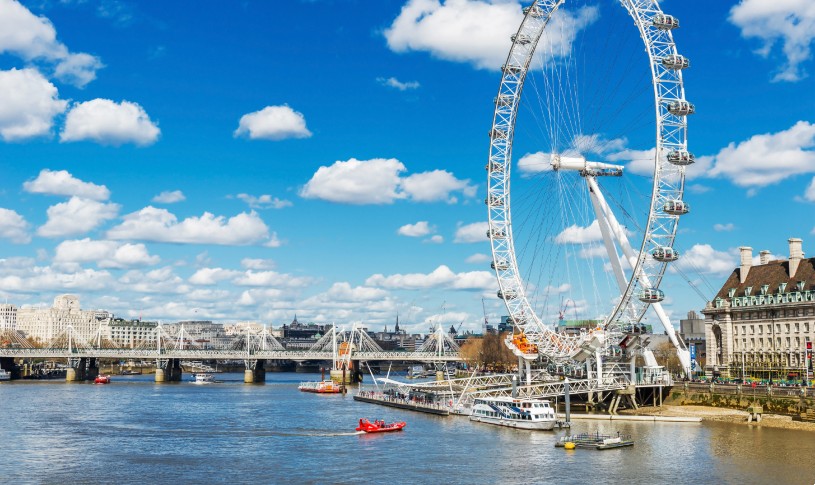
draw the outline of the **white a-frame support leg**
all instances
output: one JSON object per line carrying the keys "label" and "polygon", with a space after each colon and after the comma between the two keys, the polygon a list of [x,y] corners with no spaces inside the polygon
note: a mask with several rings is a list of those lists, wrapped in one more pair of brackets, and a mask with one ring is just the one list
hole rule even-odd
{"label": "white a-frame support leg", "polygon": [[[586,180],[592,197],[592,203],[596,200],[605,221],[617,240],[631,268],[636,267],[637,259],[626,235],[624,230],[617,220],[607,203],[594,177],[587,176]],[[660,302],[650,304],[676,349],[678,357],[687,375],[690,370],[690,355],[684,344],[678,337]],[[651,288],[651,284],[646,274],[641,271],[636,275],[643,288]],[[613,248],[608,253],[613,262],[617,250]],[[602,232],[603,224],[597,216]]]}

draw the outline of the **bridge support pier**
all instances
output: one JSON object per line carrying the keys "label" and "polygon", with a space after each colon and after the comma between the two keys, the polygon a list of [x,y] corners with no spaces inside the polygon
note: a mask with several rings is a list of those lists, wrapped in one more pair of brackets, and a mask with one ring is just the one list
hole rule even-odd
{"label": "bridge support pier", "polygon": [[260,384],[266,382],[266,360],[262,359],[255,360],[245,360],[246,369],[243,373],[243,382],[247,384]]}
{"label": "bridge support pier", "polygon": [[180,359],[157,359],[155,375],[155,383],[174,382],[178,382],[182,380],[182,375],[183,373],[181,368]]}
{"label": "bridge support pier", "polygon": [[249,384],[258,383],[264,383],[266,379],[265,359],[259,359],[257,360],[246,360],[245,365],[246,369],[244,375],[244,382]]}
{"label": "bridge support pier", "polygon": [[87,364],[87,358],[68,358],[68,366],[66,372],[66,382],[84,381],[85,379]]}
{"label": "bridge support pier", "polygon": [[94,358],[88,358],[87,363],[87,367],[85,373],[84,380],[95,380],[99,373],[98,359]]}

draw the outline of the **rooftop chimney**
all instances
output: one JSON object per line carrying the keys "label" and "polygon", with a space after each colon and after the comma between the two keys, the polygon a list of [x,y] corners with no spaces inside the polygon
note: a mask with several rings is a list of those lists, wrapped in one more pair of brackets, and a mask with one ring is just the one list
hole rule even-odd
{"label": "rooftop chimney", "polygon": [[760,263],[761,265],[765,265],[769,262],[769,258],[771,253],[769,250],[762,250],[760,253]]}
{"label": "rooftop chimney", "polygon": [[789,273],[790,279],[794,277],[797,271],[799,265],[804,256],[802,249],[802,239],[798,238],[791,238],[788,240],[789,246],[789,250],[790,254],[789,259]]}
{"label": "rooftop chimney", "polygon": [[750,269],[752,265],[752,247],[743,247],[745,246],[739,248],[741,257],[740,272],[740,284],[745,282]]}

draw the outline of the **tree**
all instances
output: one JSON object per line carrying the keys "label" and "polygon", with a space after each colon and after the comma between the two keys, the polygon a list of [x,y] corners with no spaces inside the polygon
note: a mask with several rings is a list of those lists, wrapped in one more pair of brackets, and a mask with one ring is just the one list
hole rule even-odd
{"label": "tree", "polygon": [[677,355],[676,349],[670,340],[659,344],[654,348],[652,350],[659,365],[664,366],[670,373],[681,372],[682,367]]}
{"label": "tree", "polygon": [[460,353],[461,357],[471,366],[477,365],[481,368],[497,371],[505,371],[515,364],[517,359],[504,343],[505,335],[487,334],[480,338],[474,337],[468,338],[461,348]]}

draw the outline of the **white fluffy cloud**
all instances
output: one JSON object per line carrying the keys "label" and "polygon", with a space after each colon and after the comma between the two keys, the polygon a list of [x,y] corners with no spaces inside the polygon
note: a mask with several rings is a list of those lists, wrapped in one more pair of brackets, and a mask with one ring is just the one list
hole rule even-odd
{"label": "white fluffy cloud", "polygon": [[515,2],[495,2],[460,0],[448,0],[442,4],[436,0],[410,0],[403,6],[399,15],[384,33],[390,49],[396,52],[425,51],[441,59],[471,63],[479,68],[498,69],[505,58],[510,42],[510,36],[516,32],[522,18],[521,5]]}
{"label": "white fluffy cloud", "polygon": [[804,199],[811,202],[815,202],[815,177],[813,177],[813,178],[805,191],[804,195]]}
{"label": "white fluffy cloud", "polygon": [[731,273],[737,264],[737,256],[732,252],[718,251],[708,244],[696,244],[689,250],[683,253],[677,262],[672,263],[682,269],[707,274],[711,274],[719,276],[725,276]]}
{"label": "white fluffy cloud", "polygon": [[522,175],[527,175],[552,171],[551,160],[551,155],[543,152],[527,153],[519,159],[517,163],[517,168]]}
{"label": "white fluffy cloud", "polygon": [[23,217],[15,211],[10,209],[0,208],[0,238],[9,240],[15,243],[22,244],[30,242],[31,238],[28,232],[29,225]]}
{"label": "white fluffy cloud", "polygon": [[270,259],[245,258],[241,260],[241,265],[243,268],[257,270],[268,270],[273,269],[277,266],[274,261]]}
{"label": "white fluffy cloud", "polygon": [[250,139],[264,139],[277,141],[292,138],[308,138],[313,134],[307,129],[305,119],[302,113],[293,110],[287,105],[280,106],[267,106],[261,110],[243,115],[240,119],[239,126],[234,133],[235,137],[246,136]]}
{"label": "white fluffy cloud", "polygon": [[478,222],[459,226],[456,231],[454,239],[454,242],[459,243],[466,243],[483,242],[487,240],[487,232],[489,228],[488,222]]}
{"label": "white fluffy cloud", "polygon": [[[22,70],[14,69],[7,71],[0,71],[0,137],[5,141],[18,141],[50,134],[53,123],[54,117],[64,112],[67,106],[67,101],[59,100],[57,88],[34,69],[28,68]],[[0,24],[0,44],[2,44],[3,29]]]}
{"label": "white fluffy cloud", "polygon": [[445,265],[441,265],[429,274],[418,273],[406,274],[395,274],[387,276],[376,274],[366,279],[366,285],[391,289],[418,290],[432,288],[443,288],[463,290],[486,290],[494,288],[496,284],[495,278],[490,272],[482,271],[455,273]]}
{"label": "white fluffy cloud", "polygon": [[417,81],[402,82],[397,79],[393,77],[385,78],[380,77],[376,79],[381,85],[393,88],[402,91],[416,89],[420,87],[420,83]]}
{"label": "white fluffy cloud", "polygon": [[232,245],[246,245],[264,242],[269,245],[277,239],[269,236],[269,229],[255,212],[241,214],[228,218],[206,212],[199,217],[189,217],[179,222],[177,217],[165,209],[148,206],[136,212],[125,215],[121,224],[110,229],[106,236],[111,239],[127,239],[174,243]]}
{"label": "white fluffy cloud", "polygon": [[602,235],[598,221],[595,219],[589,226],[583,227],[576,224],[570,226],[564,229],[561,233],[556,236],[555,241],[560,244],[566,244],[570,243],[575,244],[579,244],[602,240]]}
{"label": "white fluffy cloud", "polygon": [[181,190],[175,190],[173,191],[164,191],[157,195],[153,197],[152,202],[159,203],[168,204],[180,202],[186,200],[186,198]]}
{"label": "white fluffy cloud", "polygon": [[110,192],[105,186],[83,181],[75,177],[70,173],[64,170],[54,171],[43,169],[35,179],[24,182],[23,187],[25,191],[32,193],[68,196],[74,196],[86,199],[101,201],[107,200],[110,196]]}
{"label": "white fluffy cloud", "polygon": [[22,292],[69,291],[89,291],[100,290],[112,287],[113,282],[110,273],[105,270],[100,271],[91,269],[84,269],[80,268],[74,271],[64,271],[47,266],[36,266],[12,271],[4,271],[0,279],[0,290],[16,292]]}
{"label": "white fluffy cloud", "polygon": [[[175,274],[172,267],[164,267],[148,271],[134,270],[129,271],[119,278],[119,282],[127,286],[129,290],[141,293],[174,294],[182,294],[190,292],[190,287],[184,283],[183,279]],[[160,313],[151,313],[154,314],[162,314]]]}
{"label": "white fluffy cloud", "polygon": [[[521,4],[517,1],[497,0],[447,0],[443,2],[436,0],[409,0],[403,7],[399,15],[384,33],[390,49],[396,52],[425,51],[440,59],[469,63],[478,68],[498,69],[505,60],[510,44],[510,36],[515,33],[523,17]],[[551,52],[568,53],[578,32],[599,18],[597,8],[584,7],[573,13],[562,7],[553,18],[546,30],[541,43]]]}
{"label": "white fluffy cloud", "polygon": [[336,202],[355,204],[388,204],[404,196],[397,192],[400,179],[400,173],[406,170],[405,166],[399,161],[395,159],[375,159],[363,161],[352,158],[347,161],[338,161],[329,167],[321,166],[299,193],[302,197],[320,199]]}
{"label": "white fluffy cloud", "polygon": [[488,262],[492,260],[491,256],[481,253],[476,253],[466,258],[465,262],[475,264],[480,264]]}
{"label": "white fluffy cloud", "polygon": [[413,237],[422,237],[435,232],[435,228],[432,228],[427,221],[420,221],[414,224],[407,224],[402,226],[397,230],[397,234],[404,236]]}
{"label": "white fluffy cloud", "polygon": [[106,145],[118,146],[127,143],[131,143],[141,146],[150,145],[158,139],[160,131],[156,124],[150,120],[149,116],[141,106],[136,103],[125,101],[119,103],[106,99],[94,99],[89,101],[75,104],[67,114],[64,127],[60,135],[60,141],[65,142],[71,142],[87,140]]}
{"label": "white fluffy cloud", "polygon": [[815,172],[815,124],[804,121],[799,121],[789,129],[776,133],[756,135],[743,142],[730,144],[713,157],[714,163],[709,175],[713,177],[722,176],[727,178],[737,185],[743,187],[761,187],[775,183],[795,175]]}
{"label": "white fluffy cloud", "polygon": [[399,199],[407,199],[419,202],[445,201],[454,204],[458,200],[451,192],[460,192],[468,198],[474,195],[476,187],[470,185],[469,180],[460,180],[447,171],[435,170],[401,177],[402,172],[406,172],[406,167],[398,159],[374,159],[362,161],[353,158],[347,161],[338,161],[327,167],[321,166],[299,193],[302,197],[319,199],[348,204],[390,204]]}
{"label": "white fluffy cloud", "polygon": [[29,62],[44,62],[53,66],[55,77],[61,81],[81,87],[95,79],[97,70],[104,66],[98,58],[85,53],[71,53],[67,47],[56,39],[56,31],[52,23],[46,18],[35,15],[16,0],[0,0],[0,53],[9,53]]}
{"label": "white fluffy cloud", "polygon": [[160,262],[160,258],[156,255],[150,255],[146,247],[142,244],[121,243],[113,241],[95,240],[87,238],[79,240],[69,240],[61,242],[55,249],[54,263],[85,263],[94,262],[101,268],[119,268],[154,265]]}
{"label": "white fluffy cloud", "polygon": [[434,235],[429,238],[422,241],[425,243],[437,244],[441,244],[445,241],[444,240],[443,236],[439,235]]}
{"label": "white fluffy cloud", "polygon": [[82,234],[94,229],[107,220],[113,219],[117,216],[120,206],[114,203],[106,203],[74,196],[66,202],[55,204],[47,209],[48,218],[45,224],[37,229],[37,234],[44,237],[60,237],[70,235]]}
{"label": "white fluffy cloud", "polygon": [[277,287],[299,288],[306,287],[314,283],[314,279],[307,277],[299,277],[272,271],[255,271],[250,269],[240,275],[239,277],[235,278],[234,283],[241,286],[254,286]]}
{"label": "white fluffy cloud", "polygon": [[777,42],[783,43],[781,48],[786,61],[774,77],[774,81],[797,81],[807,76],[800,65],[811,58],[811,45],[815,37],[815,4],[810,0],[788,0],[778,1],[756,0],[744,0],[731,8],[729,21],[739,27],[743,37],[760,39],[764,45],[756,52],[765,58],[772,53]]}
{"label": "white fluffy cloud", "polygon": [[198,285],[215,285],[220,281],[225,280],[239,276],[242,273],[239,271],[226,269],[218,267],[219,268],[201,268],[188,279],[190,283]]}
{"label": "white fluffy cloud", "polygon": [[445,201],[449,203],[456,203],[458,199],[450,194],[453,192],[460,192],[466,197],[470,197],[475,196],[476,186],[471,185],[469,180],[459,180],[452,173],[442,170],[435,170],[411,175],[401,180],[401,187],[404,193],[411,199],[418,202],[424,202]]}
{"label": "white fluffy cloud", "polygon": [[265,194],[258,196],[254,196],[240,192],[236,197],[248,204],[250,208],[257,209],[266,209],[270,208],[279,209],[292,206],[292,202]]}
{"label": "white fluffy cloud", "polygon": [[714,231],[721,232],[727,232],[731,231],[735,229],[735,225],[732,223],[720,224],[722,223],[716,223],[713,227]]}

